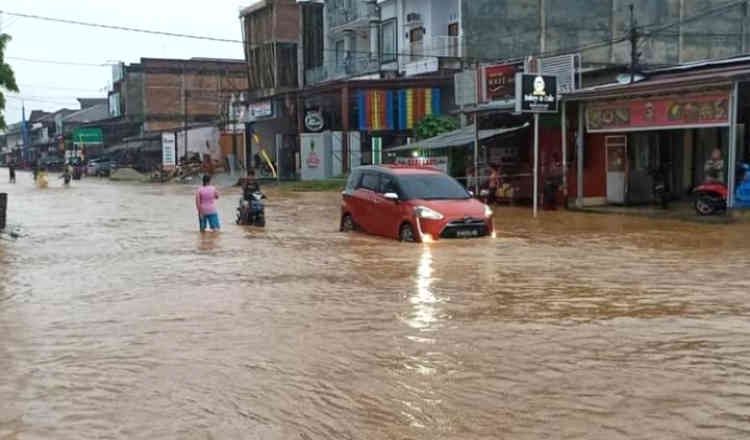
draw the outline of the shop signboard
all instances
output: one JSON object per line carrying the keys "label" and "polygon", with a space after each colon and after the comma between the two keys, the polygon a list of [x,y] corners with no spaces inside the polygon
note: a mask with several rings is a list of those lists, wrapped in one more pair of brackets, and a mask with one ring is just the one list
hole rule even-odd
{"label": "shop signboard", "polygon": [[588,105],[585,112],[586,116],[587,130],[591,132],[616,132],[658,130],[663,129],[680,128],[720,127],[729,125],[729,91],[721,92],[641,98],[597,103]]}
{"label": "shop signboard", "polygon": [[162,133],[162,164],[165,169],[175,168],[176,164],[176,141],[174,133],[169,132],[165,133]]}
{"label": "shop signboard", "polygon": [[556,113],[558,104],[557,78],[554,76],[530,74],[517,74],[515,83],[516,85],[516,111],[530,113]]}
{"label": "shop signboard", "polygon": [[407,63],[405,67],[405,72],[406,76],[412,76],[419,75],[436,72],[439,70],[439,59],[436,57],[428,57],[418,61]]}
{"label": "shop signboard", "polygon": [[516,65],[510,64],[503,64],[484,67],[481,69],[482,93],[482,102],[511,101],[515,100],[515,94],[516,88],[515,83],[518,70]]}
{"label": "shop signboard", "polygon": [[314,132],[319,132],[323,129],[325,124],[323,116],[321,112],[317,111],[309,111],[306,115],[304,120],[305,126],[309,131]]}
{"label": "shop signboard", "polygon": [[249,121],[254,121],[260,119],[266,118],[270,118],[274,116],[272,101],[267,101],[255,102],[248,104],[246,116]]}

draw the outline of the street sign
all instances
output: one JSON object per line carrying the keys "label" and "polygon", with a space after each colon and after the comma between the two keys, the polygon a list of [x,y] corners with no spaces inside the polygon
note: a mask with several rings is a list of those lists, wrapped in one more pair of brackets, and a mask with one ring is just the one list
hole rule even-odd
{"label": "street sign", "polygon": [[176,141],[174,133],[166,132],[162,134],[162,164],[164,168],[172,168],[176,166]]}
{"label": "street sign", "polygon": [[101,128],[75,128],[73,132],[73,142],[80,145],[103,144],[103,134]]}
{"label": "street sign", "polygon": [[558,104],[557,78],[553,76],[530,74],[522,74],[520,73],[516,75],[516,111],[530,113],[556,113]]}

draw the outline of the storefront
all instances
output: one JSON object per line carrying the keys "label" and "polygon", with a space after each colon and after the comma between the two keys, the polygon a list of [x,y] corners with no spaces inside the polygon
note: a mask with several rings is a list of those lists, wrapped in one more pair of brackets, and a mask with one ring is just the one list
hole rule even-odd
{"label": "storefront", "polygon": [[747,114],[744,104],[750,97],[742,81],[750,72],[750,65],[745,63],[715,65],[707,64],[653,73],[648,80],[631,84],[620,84],[580,90],[564,97],[578,121],[571,139],[578,159],[576,169],[569,180],[568,193],[575,196],[579,206],[604,205],[641,205],[657,202],[657,188],[662,188],[669,200],[689,200],[694,189],[708,180],[724,183],[731,191],[737,182],[737,164],[747,160]]}
{"label": "storefront", "polygon": [[[303,170],[303,177],[308,174],[320,177],[323,168],[327,178],[347,172],[351,167],[384,162],[383,152],[392,147],[407,144],[414,136],[415,129],[421,120],[428,116],[443,116],[454,110],[452,82],[452,77],[433,77],[337,81],[305,89],[300,95],[299,130],[302,134],[300,159]],[[325,167],[305,169],[308,163],[316,166],[316,156]],[[308,118],[315,122],[309,125]]]}

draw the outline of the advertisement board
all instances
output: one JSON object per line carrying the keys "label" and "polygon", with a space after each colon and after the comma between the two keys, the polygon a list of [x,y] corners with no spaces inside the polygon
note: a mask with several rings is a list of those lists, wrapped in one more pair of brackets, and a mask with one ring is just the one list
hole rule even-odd
{"label": "advertisement board", "polygon": [[436,156],[434,157],[400,157],[396,159],[396,164],[413,167],[430,167],[438,169],[447,174],[448,172],[448,156]]}

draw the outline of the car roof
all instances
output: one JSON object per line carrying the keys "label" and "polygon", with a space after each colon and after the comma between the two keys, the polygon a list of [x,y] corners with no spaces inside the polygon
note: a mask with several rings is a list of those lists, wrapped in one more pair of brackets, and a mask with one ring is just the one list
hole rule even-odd
{"label": "car roof", "polygon": [[442,175],[446,174],[441,171],[433,168],[421,167],[395,166],[369,165],[371,166],[362,166],[355,169],[358,171],[376,171],[394,175],[414,175],[419,174]]}

